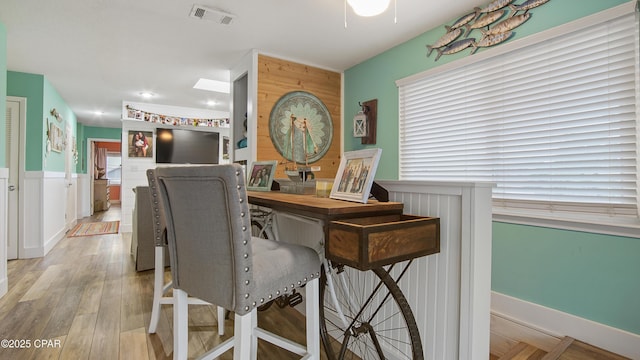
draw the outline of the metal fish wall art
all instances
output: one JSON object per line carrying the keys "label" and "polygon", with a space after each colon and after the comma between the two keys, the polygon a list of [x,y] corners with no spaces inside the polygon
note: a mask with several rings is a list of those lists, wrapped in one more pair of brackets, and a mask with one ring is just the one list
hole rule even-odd
{"label": "metal fish wall art", "polygon": [[531,13],[525,13],[523,14],[514,16],[502,21],[498,23],[493,27],[487,30],[481,30],[484,37],[489,36],[495,35],[509,31],[519,26],[525,22],[531,17]]}
{"label": "metal fish wall art", "polygon": [[472,46],[475,42],[475,38],[467,38],[460,40],[456,41],[445,47],[437,50],[438,54],[435,59],[436,62],[442,55],[448,55],[456,53],[461,51],[467,48]]}
{"label": "metal fish wall art", "polygon": [[[427,46],[427,58],[436,49],[438,53],[434,61],[436,61],[443,55],[455,54],[468,48],[472,48],[470,54],[474,54],[480,48],[487,48],[504,42],[512,38],[515,34],[514,29],[520,26],[532,17],[530,10],[536,8],[549,2],[551,0],[522,0],[516,5],[513,0],[494,0],[483,7],[475,7],[473,11],[459,18],[450,25],[443,26],[446,32],[437,41]],[[478,41],[472,34],[475,29],[483,34]]]}
{"label": "metal fish wall art", "polygon": [[454,29],[457,29],[462,27],[466,25],[477,18],[480,14],[476,11],[473,12],[468,14],[462,17],[457,20],[450,26],[444,26],[448,33],[449,32]]}
{"label": "metal fish wall art", "polygon": [[505,41],[509,39],[515,33],[512,31],[509,31],[501,33],[484,37],[479,41],[472,44],[473,49],[470,54],[474,54],[480,47],[488,47],[496,45]]}
{"label": "metal fish wall art", "polygon": [[516,5],[510,4],[509,7],[512,11],[510,16],[514,16],[518,11],[524,11],[526,12],[531,9],[542,5],[548,2],[550,0],[528,0],[523,3],[519,5]]}
{"label": "metal fish wall art", "polygon": [[428,58],[434,49],[436,49],[440,48],[449,44],[455,40],[460,36],[462,32],[462,28],[458,28],[448,32],[444,35],[432,45],[427,45],[428,52],[427,55]]}
{"label": "metal fish wall art", "polygon": [[479,12],[484,13],[489,13],[507,6],[513,2],[513,0],[495,0],[483,8],[480,9]]}
{"label": "metal fish wall art", "polygon": [[479,29],[487,27],[499,19],[505,14],[506,10],[500,10],[484,14],[474,22],[469,24],[464,25],[466,29],[465,36],[466,36],[474,29]]}

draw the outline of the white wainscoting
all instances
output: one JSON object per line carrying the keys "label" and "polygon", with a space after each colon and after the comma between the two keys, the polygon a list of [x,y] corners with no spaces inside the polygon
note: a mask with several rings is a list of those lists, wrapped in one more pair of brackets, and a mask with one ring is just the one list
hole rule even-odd
{"label": "white wainscoting", "polygon": [[[441,249],[440,253],[416,259],[400,282],[400,286],[412,309],[421,334],[425,360],[485,360],[489,358],[490,348],[491,255],[492,233],[492,206],[491,201],[492,183],[451,183],[408,181],[377,181],[389,191],[390,200],[404,203],[404,214],[439,217],[441,224]],[[284,218],[278,214],[276,223],[279,240],[303,244],[317,249],[323,233],[317,226],[301,221]],[[391,271],[396,278],[397,272]]]}
{"label": "white wainscoting", "polygon": [[91,176],[88,174],[77,174],[77,217],[80,218],[87,217],[91,215],[91,209],[90,205],[91,199]]}
{"label": "white wainscoting", "polygon": [[441,224],[441,253],[414,260],[410,269],[401,281],[400,286],[413,310],[420,330],[426,359],[435,360],[489,359],[490,325],[492,216],[491,203],[492,183],[454,183],[411,181],[379,181],[378,183],[389,191],[390,201],[404,202],[404,214],[439,217]]}
{"label": "white wainscoting", "polygon": [[7,269],[7,255],[6,251],[7,247],[7,241],[8,199],[8,179],[9,173],[8,168],[0,168],[0,298],[6,294],[8,290]]}
{"label": "white wainscoting", "polygon": [[[68,182],[63,172],[48,172],[37,171],[33,172],[25,172],[23,194],[24,202],[21,215],[23,220],[21,232],[23,235],[19,242],[19,252],[21,258],[28,258],[41,257],[47,254],[64,236],[68,227],[66,219]],[[69,189],[72,193],[71,200],[75,204],[77,195],[77,179],[72,177]],[[75,224],[77,215],[70,213],[71,219],[68,224]]]}

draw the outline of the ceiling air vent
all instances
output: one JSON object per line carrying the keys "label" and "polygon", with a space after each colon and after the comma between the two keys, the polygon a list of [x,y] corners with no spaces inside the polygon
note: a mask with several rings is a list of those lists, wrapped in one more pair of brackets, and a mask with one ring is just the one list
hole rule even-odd
{"label": "ceiling air vent", "polygon": [[234,15],[215,9],[204,7],[205,6],[194,4],[190,12],[189,17],[190,17],[202,20],[206,20],[214,22],[221,24],[226,25],[230,24],[234,18]]}

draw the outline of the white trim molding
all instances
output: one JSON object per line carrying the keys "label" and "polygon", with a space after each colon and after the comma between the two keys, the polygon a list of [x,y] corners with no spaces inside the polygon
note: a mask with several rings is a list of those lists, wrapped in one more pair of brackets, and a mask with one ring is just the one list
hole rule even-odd
{"label": "white trim molding", "polygon": [[8,188],[9,168],[0,168],[0,298],[6,294],[8,290],[7,269],[7,240],[8,202]]}
{"label": "white trim molding", "polygon": [[569,336],[579,340],[615,353],[634,359],[640,359],[640,335],[632,333],[583,318],[496,292],[492,292],[491,305],[491,313],[524,326],[555,337]]}
{"label": "white trim molding", "polygon": [[389,191],[389,200],[403,202],[405,214],[440,217],[440,253],[416,259],[399,284],[413,310],[423,343],[425,359],[436,359],[484,360],[488,358],[490,350],[491,255],[492,230],[491,203],[492,183],[467,182],[397,181],[376,181]]}

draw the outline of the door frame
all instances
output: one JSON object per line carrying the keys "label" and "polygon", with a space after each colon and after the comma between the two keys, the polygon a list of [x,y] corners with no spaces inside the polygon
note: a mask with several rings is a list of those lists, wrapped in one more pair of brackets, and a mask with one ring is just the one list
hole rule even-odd
{"label": "door frame", "polygon": [[[20,259],[24,254],[24,214],[22,213],[24,208],[24,194],[22,190],[24,187],[25,163],[26,141],[26,121],[27,101],[27,97],[7,96],[5,100],[19,103],[20,112],[18,122],[18,154],[17,177],[17,184],[18,198],[14,208],[10,207],[10,203],[8,199],[8,212],[14,212],[17,217],[17,224],[13,224],[17,227],[17,239],[13,240],[7,235],[7,244],[11,241],[15,241],[15,245],[16,249],[15,258],[11,257],[11,259]],[[7,226],[9,226],[9,221],[7,217]],[[7,259],[9,259],[9,255],[7,252]],[[7,163],[11,160],[8,158]]]}
{"label": "door frame", "polygon": [[87,144],[86,153],[87,151],[87,173],[89,177],[90,187],[89,185],[90,193],[88,198],[90,202],[89,207],[90,211],[90,215],[93,215],[95,211],[94,208],[94,181],[95,173],[94,175],[95,163],[95,154],[94,150],[96,142],[117,142],[122,144],[122,139],[93,138],[87,138],[86,142]]}

